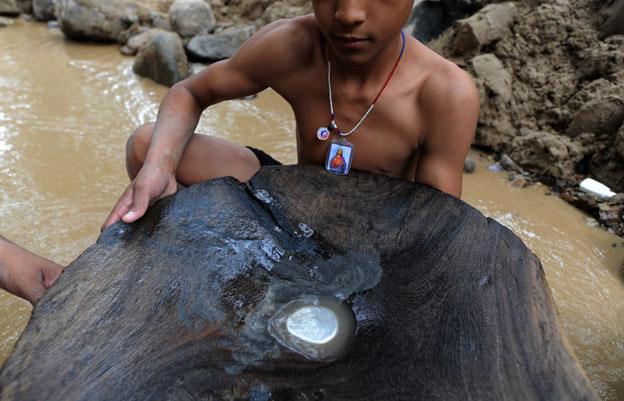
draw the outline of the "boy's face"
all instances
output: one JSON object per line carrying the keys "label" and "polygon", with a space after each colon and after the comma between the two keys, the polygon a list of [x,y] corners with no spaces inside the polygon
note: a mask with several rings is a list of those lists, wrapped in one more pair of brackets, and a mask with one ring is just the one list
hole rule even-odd
{"label": "boy's face", "polygon": [[319,28],[329,42],[334,52],[344,63],[353,65],[366,63],[391,42],[396,39],[399,32],[409,17],[411,13],[414,0],[312,0],[315,17]]}

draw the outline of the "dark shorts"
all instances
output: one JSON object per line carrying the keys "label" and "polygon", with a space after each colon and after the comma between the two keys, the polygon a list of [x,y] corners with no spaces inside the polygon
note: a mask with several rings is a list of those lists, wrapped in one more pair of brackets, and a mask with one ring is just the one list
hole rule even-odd
{"label": "dark shorts", "polygon": [[258,159],[259,161],[261,166],[263,166],[282,165],[282,163],[278,161],[263,151],[259,149],[253,147],[247,146],[247,148],[251,150]]}

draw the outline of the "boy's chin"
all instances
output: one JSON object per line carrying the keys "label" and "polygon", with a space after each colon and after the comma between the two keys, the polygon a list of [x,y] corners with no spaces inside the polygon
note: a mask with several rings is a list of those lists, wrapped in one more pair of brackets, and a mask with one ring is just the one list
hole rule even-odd
{"label": "boy's chin", "polygon": [[373,58],[373,55],[367,52],[351,52],[347,53],[341,52],[343,53],[334,53],[339,59],[341,63],[352,66],[358,66],[366,64]]}

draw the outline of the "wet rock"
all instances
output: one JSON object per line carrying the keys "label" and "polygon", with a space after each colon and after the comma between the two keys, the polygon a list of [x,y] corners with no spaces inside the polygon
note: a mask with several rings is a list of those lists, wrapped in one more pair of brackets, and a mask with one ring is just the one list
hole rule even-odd
{"label": "wet rock", "polygon": [[[565,341],[540,261],[513,232],[458,199],[425,185],[354,171],[348,177],[338,177],[317,166],[283,166],[263,169],[246,185],[227,177],[194,185],[156,203],[138,223],[112,225],[66,271],[37,304],[28,325],[0,374],[0,398],[5,401],[60,400],[297,400],[366,401],[415,399],[429,400],[535,401],[539,400],[594,401],[598,400]],[[264,202],[253,195],[263,193]]]}
{"label": "wet rock", "polygon": [[168,31],[172,30],[168,14],[154,11],[151,11],[148,16],[149,20],[149,24],[152,28],[164,30]]}
{"label": "wet rock", "polygon": [[127,29],[123,31],[118,35],[117,40],[118,42],[122,44],[126,44],[129,40],[132,37],[140,34],[144,32],[149,30],[149,28],[147,28],[136,23],[134,24],[133,24]]}
{"label": "wet rock", "polygon": [[463,171],[466,173],[474,173],[476,166],[475,161],[471,158],[466,158],[464,162],[464,164]]}
{"label": "wet rock", "polygon": [[566,133],[570,136],[574,137],[582,133],[589,132],[599,135],[610,135],[616,132],[624,121],[624,98],[617,96],[608,96],[610,97],[596,99],[588,102],[581,107],[574,116]]}
{"label": "wet rock", "polygon": [[624,0],[614,0],[610,6],[606,8],[605,13],[607,17],[603,23],[600,28],[600,34],[602,38],[604,38],[616,34],[624,34]]}
{"label": "wet rock", "polygon": [[510,34],[510,26],[516,17],[516,5],[512,2],[504,2],[506,3],[491,4],[485,7],[477,13],[468,18],[456,21],[453,26],[454,33],[450,45],[450,50],[453,55],[470,55],[479,52],[482,47],[497,41]]}
{"label": "wet rock", "polygon": [[55,10],[55,0],[33,0],[33,13],[36,19],[40,21],[48,21],[56,19]]}
{"label": "wet rock", "polygon": [[226,59],[232,56],[242,44],[245,41],[254,33],[255,29],[253,26],[239,27],[233,28],[225,32],[217,34],[201,34],[193,37],[187,46],[187,50],[192,57],[202,60],[211,61]]}
{"label": "wet rock", "polygon": [[203,31],[210,32],[215,28],[216,20],[210,4],[202,0],[176,0],[169,10],[169,17],[172,30],[184,38],[192,37]]}
{"label": "wet rock", "polygon": [[152,30],[146,29],[129,38],[125,45],[120,48],[120,51],[125,55],[133,55],[137,54],[140,49],[148,42],[152,35],[163,31],[159,30]]}
{"label": "wet rock", "polygon": [[159,83],[170,86],[183,79],[189,76],[188,62],[181,39],[175,33],[162,31],[150,35],[149,39],[139,52],[135,61],[133,69],[136,74],[150,78]]}
{"label": "wet rock", "polygon": [[138,20],[138,19],[132,7],[122,0],[109,0],[105,1],[93,0],[65,0],[57,3],[57,16],[61,30],[69,38],[80,40],[109,41],[117,41],[122,31],[127,29]]}
{"label": "wet rock", "polygon": [[583,146],[571,140],[570,138],[546,132],[532,132],[523,136],[516,137],[511,145],[511,149],[509,156],[521,166],[544,176],[570,178],[574,177],[575,170],[575,166],[585,155],[587,151]]}
{"label": "wet rock", "polygon": [[512,90],[511,85],[512,79],[510,74],[505,68],[500,60],[494,54],[482,54],[471,59],[471,64],[477,78],[484,87],[495,96],[499,96],[503,102],[510,102],[512,95]]}
{"label": "wet rock", "polygon": [[14,0],[0,0],[0,15],[4,15],[15,16],[20,14],[21,10],[18,6],[17,2]]}

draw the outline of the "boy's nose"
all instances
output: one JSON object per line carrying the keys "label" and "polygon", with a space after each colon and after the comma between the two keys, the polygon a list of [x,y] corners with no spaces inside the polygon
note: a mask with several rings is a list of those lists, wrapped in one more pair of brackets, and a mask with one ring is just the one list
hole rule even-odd
{"label": "boy's nose", "polygon": [[334,16],[334,18],[344,26],[351,26],[360,24],[366,19],[365,1],[359,0],[338,0]]}

